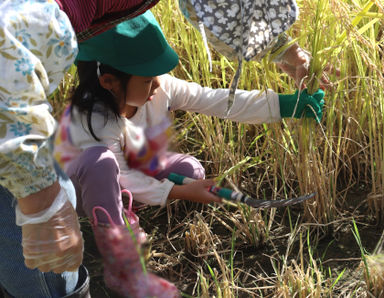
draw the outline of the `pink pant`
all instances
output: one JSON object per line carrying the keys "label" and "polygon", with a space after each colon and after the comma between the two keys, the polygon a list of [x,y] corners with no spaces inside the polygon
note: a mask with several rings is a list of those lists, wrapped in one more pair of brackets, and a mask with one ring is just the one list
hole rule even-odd
{"label": "pink pant", "polygon": [[[71,178],[76,190],[77,200],[77,210],[80,216],[85,216],[92,217],[92,210],[94,206],[101,206],[107,210],[116,224],[123,225],[124,221],[122,216],[123,206],[119,181],[120,173],[119,166],[113,153],[106,147],[99,146],[89,148],[83,152],[76,160],[72,162],[66,174]],[[183,154],[168,152],[168,157],[167,168],[158,174],[155,178],[160,179],[166,178],[170,172],[174,172],[189,177],[197,179],[203,179],[206,175],[204,169],[198,160],[191,156]],[[100,216],[98,221],[107,223],[107,217]]]}

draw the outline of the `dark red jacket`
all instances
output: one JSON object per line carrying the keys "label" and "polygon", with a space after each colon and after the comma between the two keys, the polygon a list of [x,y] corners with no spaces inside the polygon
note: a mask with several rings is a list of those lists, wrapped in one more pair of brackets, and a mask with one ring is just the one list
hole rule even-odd
{"label": "dark red jacket", "polygon": [[79,43],[93,36],[101,33],[121,22],[141,14],[156,4],[160,0],[55,0],[63,11],[67,14],[76,33],[78,41]]}

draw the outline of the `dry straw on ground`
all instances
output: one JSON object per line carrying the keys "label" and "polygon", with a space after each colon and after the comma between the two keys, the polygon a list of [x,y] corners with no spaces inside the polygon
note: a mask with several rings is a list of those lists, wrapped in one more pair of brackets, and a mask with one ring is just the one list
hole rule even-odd
{"label": "dry straw on ground", "polygon": [[[314,58],[311,71],[315,83],[327,64],[340,68],[340,76],[329,73],[333,88],[326,92],[324,116],[319,126],[312,121],[284,119],[281,123],[258,125],[240,124],[192,113],[177,112],[175,149],[195,156],[201,160],[209,177],[219,177],[220,183],[238,189],[255,198],[281,199],[316,191],[317,197],[302,205],[284,209],[256,210],[231,204],[203,206],[186,202],[173,202],[166,208],[148,207],[139,212],[140,220],[150,237],[151,243],[148,264],[150,269],[173,281],[186,297],[380,297],[382,290],[383,263],[381,255],[372,253],[383,229],[384,215],[384,10],[382,0],[299,0],[300,19],[289,32],[301,46],[309,50]],[[185,21],[172,0],[161,0],[154,10],[167,38],[180,56],[180,64],[172,73],[177,77],[212,87],[228,87],[237,65],[212,50],[213,71],[209,73],[209,65],[200,34]],[[252,62],[244,64],[239,89],[270,89],[284,93],[294,93],[294,82],[269,62],[268,57],[259,63]],[[58,117],[63,107],[61,100],[74,85],[73,74],[67,77],[52,102]],[[89,255],[92,244],[90,236],[86,252],[86,260],[94,282],[101,280],[99,259]],[[360,233],[361,240],[358,244],[352,231],[354,221]],[[111,294],[104,288],[102,298]],[[359,267],[364,258],[366,263]]]}

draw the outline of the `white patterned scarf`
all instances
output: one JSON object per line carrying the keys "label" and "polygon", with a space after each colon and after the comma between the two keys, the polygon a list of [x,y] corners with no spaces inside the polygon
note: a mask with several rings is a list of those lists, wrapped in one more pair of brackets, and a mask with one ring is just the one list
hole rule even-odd
{"label": "white patterned scarf", "polygon": [[229,100],[228,105],[228,113],[234,99],[234,95],[240,75],[242,61],[258,60],[262,58],[276,46],[280,46],[279,36],[291,27],[298,17],[299,11],[297,6],[295,0],[183,0],[179,0],[179,5],[181,10],[190,23],[199,29],[202,34],[216,50],[230,59],[238,59],[239,63],[238,69],[231,83]]}

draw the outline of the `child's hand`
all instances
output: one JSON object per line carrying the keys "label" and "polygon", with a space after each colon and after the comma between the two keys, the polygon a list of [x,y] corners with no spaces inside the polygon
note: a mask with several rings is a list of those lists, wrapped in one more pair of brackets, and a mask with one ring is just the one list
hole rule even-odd
{"label": "child's hand", "polygon": [[288,117],[301,118],[301,117],[308,118],[314,118],[319,123],[323,115],[322,111],[324,103],[324,90],[318,89],[314,94],[310,95],[307,92],[307,88],[301,91],[297,90],[294,94],[279,94],[280,112],[282,118]]}
{"label": "child's hand", "polygon": [[205,180],[197,180],[188,184],[182,185],[174,185],[169,195],[169,199],[179,199],[206,204],[213,202],[221,202],[223,199],[209,192],[209,188],[215,185],[215,181],[211,179],[207,179]]}

